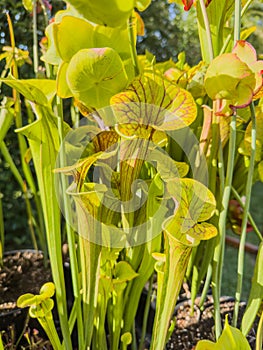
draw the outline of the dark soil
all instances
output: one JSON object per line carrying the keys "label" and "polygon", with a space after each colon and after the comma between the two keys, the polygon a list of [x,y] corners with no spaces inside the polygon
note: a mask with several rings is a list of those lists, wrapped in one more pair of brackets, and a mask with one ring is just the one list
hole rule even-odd
{"label": "dark soil", "polygon": [[[26,250],[25,251],[11,252],[4,257],[4,265],[0,269],[0,331],[3,331],[2,335],[3,341],[5,345],[5,349],[30,349],[32,348],[42,350],[51,348],[37,320],[28,318],[28,309],[21,309],[16,306],[16,301],[19,296],[25,293],[29,293],[38,294],[41,287],[44,283],[52,280],[49,266],[45,267],[43,255],[41,252]],[[20,345],[15,346],[18,341],[21,336]]]}
{"label": "dark soil", "polygon": [[[194,313],[192,316],[190,304],[187,300],[177,306],[176,317],[176,327],[167,345],[166,350],[170,349],[181,350],[193,350],[199,340],[206,339],[213,341],[215,341],[214,328],[214,316],[213,318],[214,309],[211,297],[205,304],[204,311],[201,312],[198,307],[194,307]],[[229,324],[231,324],[234,306],[234,302],[231,298],[226,298],[221,300],[221,315],[224,324],[225,316],[228,313]],[[250,332],[247,339],[252,349],[254,349],[256,337],[256,332],[257,320],[254,326],[255,326]],[[246,307],[245,303],[241,303],[240,308],[238,326],[240,326],[240,321]]]}
{"label": "dark soil", "polygon": [[41,287],[45,282],[51,281],[51,276],[50,269],[44,266],[43,253],[28,250],[26,251],[18,251],[4,256],[3,267],[0,267],[0,309],[1,313],[10,311],[10,309],[16,308],[16,301],[19,296],[25,293],[29,293],[38,294]]}
{"label": "dark soil", "polygon": [[[39,293],[39,290],[45,282],[51,281],[51,275],[49,267],[44,266],[43,254],[41,252],[27,251],[21,251],[5,256],[4,261],[4,267],[0,267],[0,331],[4,330],[2,337],[5,345],[5,349],[22,349],[51,350],[52,348],[50,344],[37,321],[32,319],[28,320],[27,310],[17,308],[16,301],[19,296],[25,293]],[[174,349],[177,350],[193,350],[199,340],[204,339],[215,341],[214,332],[214,321],[213,314],[214,312],[212,298],[209,297],[202,312],[196,305],[192,316],[191,312],[191,308],[188,301],[183,301],[177,304],[176,311],[176,327],[166,347],[166,350]],[[227,313],[229,316],[229,323],[231,323],[234,306],[234,301],[228,298],[221,301],[221,312],[223,322]],[[250,332],[247,338],[252,349],[254,348],[256,336],[255,331],[257,325],[257,321],[254,328]],[[239,317],[240,319],[245,310],[245,303],[241,303]],[[147,349],[150,342],[150,335],[147,334],[145,348]],[[183,289],[182,291],[183,299],[186,298],[188,293]],[[19,337],[21,337],[20,345],[14,346],[18,341]],[[154,316],[154,310],[152,309],[150,318]],[[13,324],[15,319],[18,320],[18,324]]]}

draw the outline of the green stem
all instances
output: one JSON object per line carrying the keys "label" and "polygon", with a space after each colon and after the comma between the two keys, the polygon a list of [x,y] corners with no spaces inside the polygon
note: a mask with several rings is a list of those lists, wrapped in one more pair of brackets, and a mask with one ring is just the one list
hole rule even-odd
{"label": "green stem", "polygon": [[260,319],[257,330],[256,341],[256,349],[254,350],[260,350],[262,349],[263,337],[263,310],[261,313]]}
{"label": "green stem", "polygon": [[[29,312],[27,312],[27,314],[26,318],[24,322],[24,325],[23,329],[18,338],[15,345],[15,349],[17,349],[20,342],[26,331],[30,318]],[[1,350],[1,346],[0,349]]]}
{"label": "green stem", "polygon": [[[145,337],[147,328],[147,325],[149,313],[151,301],[152,288],[153,284],[153,279],[154,275],[153,273],[149,281],[149,288],[145,304],[144,314],[143,319],[142,330],[140,342],[138,350],[143,350]],[[133,342],[137,341],[135,340],[137,339],[133,339]]]}
{"label": "green stem", "polygon": [[44,22],[45,26],[46,27],[47,27],[49,23],[49,17],[45,6],[42,0],[40,0],[41,7],[43,12],[45,23]]}
{"label": "green stem", "polygon": [[38,62],[38,46],[37,27],[37,1],[35,0],[33,0],[33,23],[32,21],[33,27],[33,57],[34,71],[36,77],[38,73],[39,60]]}
{"label": "green stem", "polygon": [[[226,49],[229,44],[234,32],[234,28],[232,28],[231,32],[227,37],[221,50],[219,54],[219,55],[223,54],[226,50]],[[241,18],[243,17],[250,5],[254,0],[248,0],[244,6],[241,11]]]}
{"label": "green stem", "polygon": [[214,53],[213,48],[212,39],[210,27],[209,20],[207,14],[206,8],[205,5],[204,0],[200,0],[200,5],[203,17],[206,33],[207,37],[207,41],[209,56],[210,61],[212,61],[214,57]]}
{"label": "green stem", "polygon": [[232,116],[230,126],[230,131],[227,166],[225,183],[222,200],[222,209],[219,216],[219,240],[214,252],[213,265],[212,284],[215,307],[215,326],[216,338],[218,339],[221,333],[220,299],[220,295],[222,275],[222,271],[224,255],[225,240],[226,230],[226,223],[228,210],[228,206],[230,197],[233,175],[235,155],[236,137],[236,111]]}
{"label": "green stem", "polygon": [[238,273],[237,280],[237,284],[235,298],[236,299],[235,304],[233,319],[233,324],[235,328],[236,326],[238,317],[239,309],[239,305],[241,298],[243,280],[244,266],[245,247],[248,216],[249,209],[250,205],[251,195],[251,191],[253,183],[254,165],[255,161],[256,145],[256,121],[255,110],[253,101],[250,106],[252,127],[251,134],[251,151],[249,167],[246,186],[246,194],[245,192],[246,200],[243,215],[241,229],[240,243],[238,255],[238,267],[237,271]]}
{"label": "green stem", "polygon": [[55,350],[66,350],[65,346],[61,345],[60,340],[59,338],[54,324],[53,317],[39,317],[38,320],[40,324],[46,333],[54,349]]}
{"label": "green stem", "polygon": [[199,303],[199,307],[202,308],[204,303],[207,296],[208,291],[210,284],[212,276],[212,264],[210,263],[208,267],[205,281],[204,285],[200,298]]}
{"label": "green stem", "polygon": [[135,76],[139,75],[140,71],[139,68],[138,59],[136,49],[136,41],[134,31],[134,21],[132,16],[130,16],[128,22],[128,32],[130,48],[131,55],[132,61],[134,68]]}
{"label": "green stem", "polygon": [[218,105],[214,101],[213,105],[213,109],[212,132],[212,140],[209,158],[208,164],[209,180],[209,188],[215,195],[217,186],[216,182],[218,165],[218,158],[219,144],[220,136],[219,121],[219,117],[215,115],[216,106]]}
{"label": "green stem", "polygon": [[[84,348],[84,333],[82,313],[81,303],[81,299],[79,277],[79,272],[77,259],[77,255],[75,245],[75,235],[70,225],[72,221],[71,216],[71,208],[66,191],[68,184],[67,180],[63,172],[60,176],[62,191],[63,200],[64,206],[64,212],[66,223],[66,229],[69,249],[70,265],[72,281],[74,297],[75,297],[77,318],[78,328],[78,343],[80,349]],[[57,105],[56,111],[58,123],[58,129],[60,140],[61,147],[60,150],[60,167],[65,167],[65,156],[66,156],[63,142],[64,138],[63,123],[63,103],[62,99],[57,96]]]}
{"label": "green stem", "polygon": [[137,350],[136,336],[135,321],[133,322],[132,335],[132,339],[133,339],[132,343],[131,347],[132,345],[132,350]]}
{"label": "green stem", "polygon": [[235,45],[236,41],[240,40],[241,21],[241,0],[235,0],[235,5],[234,22],[234,43]]}
{"label": "green stem", "polygon": [[[248,219],[250,223],[258,237],[260,241],[263,241],[263,237],[261,233],[250,212],[248,212]],[[236,190],[232,187],[231,190],[233,193],[238,202],[242,209],[246,208],[241,198]]]}

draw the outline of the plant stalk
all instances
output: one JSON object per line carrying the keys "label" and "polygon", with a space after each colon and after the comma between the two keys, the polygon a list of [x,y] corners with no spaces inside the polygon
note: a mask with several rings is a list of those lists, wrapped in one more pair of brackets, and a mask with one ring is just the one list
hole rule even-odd
{"label": "plant stalk", "polygon": [[130,48],[131,55],[132,61],[134,68],[135,76],[139,75],[140,69],[139,71],[139,67],[136,49],[136,37],[134,31],[134,21],[132,15],[129,17],[128,24],[128,32]]}
{"label": "plant stalk", "polygon": [[[80,349],[84,348],[84,333],[82,313],[81,302],[81,296],[80,292],[81,290],[78,275],[79,277],[79,273],[76,249],[75,235],[73,230],[70,225],[72,221],[71,214],[71,209],[68,197],[66,191],[68,186],[68,182],[63,172],[60,176],[62,191],[63,200],[64,206],[64,212],[66,223],[66,229],[68,242],[70,262],[71,275],[73,288],[73,292],[76,304],[76,309],[78,328],[78,343]],[[61,146],[59,156],[60,156],[59,161],[60,163],[59,165],[62,169],[66,164],[66,157],[64,143],[64,137],[65,137],[63,129],[63,103],[62,99],[57,96],[56,111],[58,123],[58,130],[60,141]]]}
{"label": "plant stalk", "polygon": [[35,76],[37,77],[38,71],[39,62],[38,57],[38,46],[37,27],[37,1],[35,0],[33,0],[33,18],[32,22],[33,26],[33,63]]}
{"label": "plant stalk", "polygon": [[226,230],[225,225],[227,218],[228,208],[231,190],[233,175],[235,155],[236,143],[236,112],[234,112],[231,119],[230,126],[230,131],[228,151],[228,156],[226,174],[225,183],[222,200],[222,209],[219,216],[219,240],[214,252],[213,265],[212,282],[212,286],[215,308],[215,325],[216,339],[218,339],[221,334],[222,329],[221,326],[220,303],[220,296],[222,276],[222,271],[224,255],[225,241]]}
{"label": "plant stalk", "polygon": [[[263,237],[259,229],[250,212],[248,212],[248,219],[250,223],[258,237],[260,241],[263,241]],[[232,187],[231,190],[233,193],[239,204],[244,211],[245,206],[240,196],[237,191],[236,191],[234,187]]]}
{"label": "plant stalk", "polygon": [[204,1],[205,0],[199,0],[202,13],[205,27],[207,39],[208,50],[210,62],[212,61],[214,57],[214,53],[212,39],[211,33],[209,20],[207,14],[206,7]]}
{"label": "plant stalk", "polygon": [[256,339],[256,346],[255,350],[260,350],[262,349],[263,337],[263,312],[262,310],[261,314],[257,330]]}
{"label": "plant stalk", "polygon": [[143,350],[144,343],[147,327],[147,323],[150,309],[151,301],[152,288],[153,284],[153,279],[154,275],[153,273],[149,281],[149,289],[148,291],[146,300],[145,305],[143,320],[141,337],[140,341],[139,348],[138,350]]}
{"label": "plant stalk", "polygon": [[233,324],[236,328],[239,310],[239,306],[241,298],[243,280],[244,268],[245,245],[246,239],[246,233],[248,218],[248,214],[250,205],[251,195],[251,191],[253,183],[254,165],[255,161],[256,147],[256,136],[257,132],[256,127],[256,120],[254,104],[253,101],[250,106],[252,127],[251,134],[251,151],[249,167],[247,178],[246,189],[246,194],[245,192],[246,200],[243,215],[241,229],[240,243],[238,255],[237,282],[235,297],[235,305],[233,319]]}
{"label": "plant stalk", "polygon": [[234,44],[239,40],[240,40],[241,22],[241,0],[235,0],[235,5],[234,22]]}

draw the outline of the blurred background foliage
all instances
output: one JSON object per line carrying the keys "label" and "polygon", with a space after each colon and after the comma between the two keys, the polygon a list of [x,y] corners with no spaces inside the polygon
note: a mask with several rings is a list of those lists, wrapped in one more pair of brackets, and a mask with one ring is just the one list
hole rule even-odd
{"label": "blurred background foliage", "polygon": [[[175,3],[168,3],[168,0],[152,0],[152,4],[146,11],[141,14],[145,25],[145,35],[138,37],[138,54],[144,54],[146,50],[156,55],[156,61],[164,61],[171,58],[176,61],[178,54],[183,51],[186,53],[186,61],[191,66],[197,64],[201,58],[198,38],[198,34],[196,30],[196,21],[194,7],[188,12],[183,11],[183,7]],[[5,250],[32,246],[28,229],[26,211],[22,193],[18,185],[12,175],[7,164],[3,159],[0,152],[0,195],[2,194],[5,229]],[[0,0],[0,54],[3,48],[10,45],[10,38],[6,16],[6,12],[9,12],[14,26],[16,42],[17,47],[24,50],[28,50],[30,56],[32,59],[33,43],[32,14],[25,10],[22,1],[14,0]],[[243,25],[244,29],[253,26],[258,27],[255,31],[248,39],[254,46],[261,55],[263,50],[263,4],[262,0],[255,0],[243,19]],[[19,169],[21,170],[18,149],[17,138],[13,127],[9,132],[6,139],[6,143]],[[47,19],[40,10],[38,16],[38,39],[39,42],[44,35]],[[32,65],[27,63],[19,68],[20,77],[27,78],[34,76]],[[61,0],[54,0],[50,2],[52,9],[47,15],[49,20],[54,13],[63,8],[66,4]],[[5,64],[4,60],[0,60],[0,72],[2,72]],[[39,56],[41,56],[40,46],[39,48]],[[258,216],[258,220],[262,220],[262,217]],[[3,97],[4,89],[0,97]],[[258,223],[262,226],[262,222]]]}

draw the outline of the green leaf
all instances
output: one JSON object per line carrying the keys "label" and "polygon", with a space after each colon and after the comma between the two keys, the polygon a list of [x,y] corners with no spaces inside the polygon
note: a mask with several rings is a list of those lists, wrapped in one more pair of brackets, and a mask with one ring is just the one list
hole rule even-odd
{"label": "green leaf", "polygon": [[254,92],[258,92],[259,90],[262,86],[262,77],[263,65],[263,61],[257,60],[257,53],[254,47],[249,43],[244,40],[238,40],[233,49],[232,53],[236,54],[239,59],[243,62],[247,64],[253,73],[254,71],[256,83],[254,88]]}
{"label": "green leaf", "polygon": [[61,59],[55,45],[54,36],[54,29],[55,23],[51,23],[46,27],[45,34],[47,38],[47,44],[48,46],[45,53],[41,56],[41,60],[42,60],[47,63],[54,65],[58,65],[61,63]]}
{"label": "green leaf", "polygon": [[[61,214],[56,195],[56,191],[53,170],[55,167],[58,151],[60,147],[60,142],[57,125],[57,120],[51,109],[45,106],[35,105],[34,110],[37,116],[37,120],[31,124],[17,130],[27,137],[32,154],[38,185],[44,217],[47,239],[50,243],[49,250],[50,258],[53,274],[53,279],[57,293],[60,297],[61,302],[59,306],[60,312],[63,312],[63,304],[66,305],[66,299],[64,287],[63,269],[58,267],[63,267],[61,245],[61,238],[60,234],[61,230]],[[64,123],[64,135],[68,131]]]}
{"label": "green leaf", "polygon": [[214,343],[207,340],[203,340],[199,341],[196,347],[196,350],[241,350],[239,349],[245,350],[249,350],[251,349],[247,340],[240,330],[236,328],[229,325],[228,320],[228,315],[226,315],[226,317],[224,329],[220,337],[219,338],[217,343]]}
{"label": "green leaf", "polygon": [[[234,0],[214,0],[209,3],[206,9],[208,20],[210,27],[212,39],[214,55],[215,57],[219,54],[221,49],[223,45],[224,35],[224,27],[227,21],[233,13],[234,9]],[[210,61],[208,45],[207,36],[204,20],[199,0],[197,2],[197,11],[198,27],[202,52],[203,60],[208,63]]]}
{"label": "green leaf", "polygon": [[55,291],[55,287],[54,283],[50,282],[45,283],[42,287],[41,286],[40,293],[41,297],[46,299],[50,298],[54,295]]}
{"label": "green leaf", "polygon": [[31,13],[33,10],[33,0],[22,0],[23,5],[26,10]]}
{"label": "green leaf", "polygon": [[246,40],[249,36],[255,32],[257,28],[256,26],[252,26],[250,27],[245,29],[241,31],[240,36],[242,40]]}
{"label": "green leaf", "polygon": [[238,108],[245,107],[252,101],[253,93],[256,83],[255,75],[245,62],[241,61],[235,53],[226,53],[215,58],[208,67],[205,78],[205,88],[208,95],[211,99],[227,101],[228,105]]}
{"label": "green leaf", "polygon": [[[109,0],[99,0],[95,1],[89,0],[69,0],[68,2],[74,6],[80,14],[81,14],[87,19],[92,22],[112,27],[118,27],[126,24],[127,20],[131,14],[135,5],[135,0],[111,0],[110,7],[108,1]],[[146,1],[142,1],[142,6],[145,5]]]}
{"label": "green leaf", "polygon": [[161,130],[174,130],[183,128],[189,125],[195,120],[197,112],[195,101],[190,93],[174,84],[150,72],[138,78],[134,79],[126,91],[120,93],[112,97],[111,104],[115,114],[116,121],[121,124],[130,123],[139,124],[152,127]]}
{"label": "green leaf", "polygon": [[206,186],[195,180],[186,178],[184,179],[173,179],[167,183],[167,189],[175,203],[175,211],[174,216],[171,217],[163,224],[168,232],[182,242],[186,244],[198,244],[200,240],[209,239],[217,234],[216,228],[213,225],[206,223],[199,224],[211,218],[215,211],[216,207],[216,201],[211,191]]}
{"label": "green leaf", "polygon": [[36,305],[32,305],[29,310],[29,313],[30,317],[35,318],[43,318],[49,315],[54,306],[54,302],[52,299],[42,300],[41,304]]}
{"label": "green leaf", "polygon": [[56,92],[56,84],[55,80],[45,79],[28,79],[26,80],[22,79],[18,80],[10,76],[4,79],[0,79],[3,82],[12,88],[16,89],[20,93],[26,98],[32,102],[45,106],[52,100]]}
{"label": "green leaf", "polygon": [[187,208],[190,216],[194,221],[199,222],[205,221],[211,218],[215,211],[216,207],[216,202],[213,194],[206,186],[199,182],[195,180],[188,178],[183,179],[173,179],[167,183],[167,187],[169,192],[178,202],[180,207]]}
{"label": "green leaf", "polygon": [[263,257],[263,242],[261,242],[258,252],[255,266],[254,271],[250,293],[245,312],[242,318],[241,330],[244,335],[247,335],[252,326],[263,299],[263,263],[262,265]]}
{"label": "green leaf", "polygon": [[11,126],[14,119],[14,110],[12,107],[14,101],[6,97],[4,97],[1,104],[0,115],[0,146],[6,135]]}
{"label": "green leaf", "polygon": [[122,334],[121,339],[122,344],[123,342],[123,346],[127,346],[127,345],[131,344],[132,340],[132,336],[130,332],[125,332],[127,333]]}
{"label": "green leaf", "polygon": [[115,267],[115,278],[114,282],[116,283],[120,283],[128,281],[130,281],[136,277],[139,275],[133,270],[133,269],[130,264],[124,261],[121,261],[117,263]]}
{"label": "green leaf", "polygon": [[179,162],[175,161],[168,155],[166,153],[156,149],[151,152],[150,156],[150,160],[156,161],[157,163],[157,170],[160,175],[161,179],[166,182],[175,178],[176,177],[185,177],[189,170],[189,167],[187,163],[183,162]]}
{"label": "green leaf", "polygon": [[123,28],[115,28],[107,27],[99,25],[95,25],[97,26],[94,26],[94,42],[93,47],[99,48],[102,47],[109,47],[113,49],[118,52],[118,53],[122,59],[126,59],[130,57],[130,51],[129,36],[128,32],[127,27]]}
{"label": "green leaf", "polygon": [[151,0],[136,0],[135,3],[135,7],[141,12],[145,10],[151,3]]}
{"label": "green leaf", "polygon": [[67,80],[74,97],[86,106],[91,107],[100,108],[108,105],[111,97],[125,87],[127,83],[127,76],[125,72],[123,64],[117,52],[110,48],[102,48],[100,49],[85,49],[81,50],[75,55],[74,55],[69,64],[67,71]]}
{"label": "green leaf", "polygon": [[72,97],[72,93],[69,88],[68,86],[67,79],[67,71],[69,63],[67,62],[62,62],[62,63],[59,67],[57,75],[57,93],[59,97],[63,98],[67,98]]}
{"label": "green leaf", "polygon": [[53,35],[56,48],[59,55],[63,61],[69,62],[72,57],[80,50],[86,48],[92,48],[94,40],[93,37],[94,34],[93,29],[94,26],[90,23],[83,19],[78,18],[70,16],[66,16],[62,18],[61,23],[54,23],[53,28]]}
{"label": "green leaf", "polygon": [[30,293],[28,293],[21,295],[17,300],[17,306],[23,308],[31,306],[36,304],[36,297],[35,295]]}

